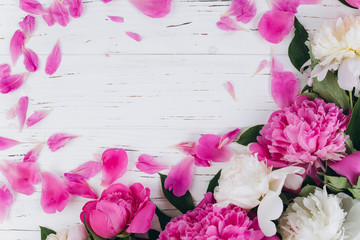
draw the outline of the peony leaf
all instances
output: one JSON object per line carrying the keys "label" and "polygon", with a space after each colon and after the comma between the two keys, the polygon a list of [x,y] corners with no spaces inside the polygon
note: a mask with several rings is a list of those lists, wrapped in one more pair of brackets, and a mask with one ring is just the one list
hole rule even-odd
{"label": "peony leaf", "polygon": [[180,212],[185,213],[189,210],[193,210],[195,208],[193,200],[191,195],[189,191],[186,192],[186,194],[180,197],[176,197],[172,192],[166,189],[165,188],[164,184],[167,177],[168,176],[159,173],[161,181],[162,189],[163,193],[165,197],[174,207],[180,211]]}
{"label": "peony leaf", "polygon": [[210,181],[206,192],[209,192],[214,193],[215,186],[216,187],[218,186],[218,182],[221,175],[221,170],[222,172],[221,168],[218,172]]}
{"label": "peony leaf", "polygon": [[265,125],[257,125],[248,129],[242,134],[237,142],[237,143],[242,145],[245,146],[249,145],[250,143],[257,142],[257,137],[260,136],[260,131],[263,127]]}
{"label": "peony leaf", "polygon": [[299,193],[299,196],[303,197],[307,197],[309,194],[314,193],[316,188],[317,188],[317,186],[311,185],[307,184],[309,185],[304,186]]}
{"label": "peony leaf", "polygon": [[341,192],[349,188],[351,188],[351,185],[348,179],[345,177],[330,176],[324,175],[324,183],[331,191],[336,193]]}
{"label": "peony leaf", "polygon": [[354,148],[358,150],[360,149],[360,123],[359,125],[360,119],[360,101],[358,100],[353,110],[350,122],[347,128],[345,133],[350,136],[350,138],[352,141]]}
{"label": "peony leaf", "polygon": [[46,240],[48,235],[52,234],[56,234],[56,232],[48,228],[40,226],[41,238],[41,240]]}
{"label": "peony leaf", "polygon": [[309,36],[306,30],[296,17],[295,18],[294,24],[295,30],[295,35],[291,42],[289,46],[288,53],[290,59],[292,63],[296,69],[300,70],[304,63],[310,59],[309,49],[306,45],[305,43],[308,39]]}
{"label": "peony leaf", "polygon": [[45,70],[46,74],[51,75],[55,73],[60,65],[62,56],[61,57],[60,41],[57,41],[56,45],[55,45],[47,59],[46,64],[46,68]]}
{"label": "peony leaf", "polygon": [[357,7],[351,5],[345,0],[339,0],[339,2],[340,2],[348,7],[352,8],[357,9]]}
{"label": "peony leaf", "polygon": [[164,230],[168,222],[170,222],[172,218],[163,213],[158,207],[156,207],[155,214],[158,216],[160,224],[162,230]]}

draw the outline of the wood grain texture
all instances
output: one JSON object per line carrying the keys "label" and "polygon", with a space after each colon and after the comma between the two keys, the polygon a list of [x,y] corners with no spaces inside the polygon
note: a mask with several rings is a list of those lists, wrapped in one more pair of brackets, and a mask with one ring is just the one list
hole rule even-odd
{"label": "wood grain texture", "polygon": [[[261,14],[249,25],[249,32],[225,32],[216,28],[216,22],[229,5],[229,1],[174,0],[172,11],[167,17],[160,19],[151,19],[141,14],[126,1],[115,0],[107,5],[98,0],[85,0],[85,15],[79,19],[73,19],[68,27],[48,27],[39,17],[36,31],[27,46],[39,54],[41,64],[38,72],[29,75],[24,86],[14,93],[0,96],[0,135],[22,141],[22,145],[0,153],[2,159],[18,161],[39,141],[45,142],[50,135],[59,131],[82,136],[54,154],[45,147],[41,153],[38,164],[41,170],[54,172],[58,176],[91,159],[93,153],[102,153],[107,147],[126,148],[130,160],[127,174],[118,181],[127,184],[141,182],[152,190],[152,200],[172,216],[177,214],[163,198],[158,177],[143,174],[134,167],[137,157],[143,153],[156,156],[164,163],[175,164],[185,156],[169,147],[182,141],[195,140],[203,133],[221,134],[236,127],[245,127],[266,122],[271,112],[277,108],[269,93],[269,76],[267,70],[251,78],[261,60],[270,58],[271,45],[259,37],[256,26]],[[44,214],[40,206],[41,188],[40,184],[33,196],[15,195],[15,202],[6,221],[0,225],[0,240],[20,240],[40,239],[39,224],[58,231],[80,222],[79,214],[86,199],[72,197],[68,206],[63,212],[53,215]],[[343,6],[335,0],[324,0],[320,6],[300,6],[297,16],[310,32],[319,27],[324,21],[349,14],[357,14],[357,11]],[[0,0],[0,63],[10,62],[8,47],[13,32],[18,28],[17,24],[26,14],[18,8],[18,0]],[[25,95],[30,97],[29,113],[42,109],[53,109],[50,115],[40,123],[19,133],[17,120],[6,120],[6,112],[15,104],[19,97]],[[196,201],[200,200],[213,174],[224,165],[217,164],[210,168],[197,168],[191,191]],[[58,39],[62,42],[63,61],[58,72],[50,77],[43,73],[46,57]],[[291,35],[274,48],[287,70],[295,71],[286,54]],[[233,101],[223,86],[226,81],[231,81],[235,87],[237,102]],[[143,42],[136,42],[125,35],[125,31],[138,32],[143,38]],[[260,14],[269,9],[269,3],[264,0],[257,0]],[[117,15],[126,18],[124,23],[109,22],[108,15]],[[100,194],[100,174],[90,182]],[[21,58],[13,72],[24,72]],[[0,175],[0,181],[6,180]]]}

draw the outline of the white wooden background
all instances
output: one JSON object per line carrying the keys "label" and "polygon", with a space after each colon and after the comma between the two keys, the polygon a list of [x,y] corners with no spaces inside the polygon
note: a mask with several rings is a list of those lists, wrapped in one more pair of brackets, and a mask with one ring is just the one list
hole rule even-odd
{"label": "white wooden background", "polygon": [[[0,96],[0,136],[19,140],[24,144],[0,153],[2,159],[20,161],[28,150],[35,146],[37,141],[46,141],[49,136],[58,131],[82,136],[54,154],[45,146],[38,161],[41,170],[55,172],[58,176],[91,159],[93,153],[101,153],[108,148],[126,148],[130,160],[127,173],[119,181],[125,184],[140,182],[151,189],[152,199],[170,214],[176,214],[161,195],[159,177],[146,175],[138,171],[134,164],[141,152],[156,156],[165,163],[173,164],[181,160],[184,155],[169,147],[182,141],[195,140],[203,133],[221,134],[236,127],[245,127],[266,122],[269,115],[277,108],[269,94],[269,79],[268,70],[251,78],[261,60],[270,58],[271,45],[260,38],[256,28],[260,15],[270,8],[267,0],[258,0],[258,16],[248,25],[250,32],[225,32],[217,28],[215,24],[221,14],[227,10],[229,1],[193,0],[173,0],[171,13],[163,19],[152,19],[141,14],[127,0],[114,0],[109,4],[104,4],[99,0],[84,0],[85,14],[79,19],[75,19],[65,28],[59,26],[49,27],[39,17],[35,33],[27,45],[40,55],[41,65],[37,73],[30,74],[24,86],[14,93]],[[32,197],[15,193],[15,202],[6,221],[0,225],[0,240],[27,239],[40,239],[39,224],[59,231],[80,222],[79,214],[86,200],[73,196],[63,212],[52,215],[45,214],[40,207],[41,183]],[[20,21],[27,14],[18,8],[18,0],[0,0],[0,63],[10,63],[9,42]],[[344,7],[336,0],[324,0],[321,6],[300,6],[297,16],[307,29],[312,31],[327,20],[348,14],[357,14],[356,10]],[[41,109],[53,109],[52,113],[40,123],[19,133],[17,120],[6,120],[7,111],[15,104],[18,98],[25,95],[30,97],[29,113]],[[213,173],[217,172],[221,165],[216,165],[211,168],[197,168],[191,191],[196,201],[200,200]],[[63,61],[58,71],[52,78],[44,74],[45,59],[58,39],[62,42]],[[291,37],[287,37],[283,43],[275,46],[275,51],[288,70],[295,70],[291,65],[286,54]],[[225,81],[231,81],[235,86],[238,102],[233,101],[224,88]],[[143,38],[143,42],[136,42],[125,35],[125,31],[138,32]],[[125,18],[125,23],[115,23],[108,20],[107,15],[117,15]],[[90,181],[100,194],[101,190],[99,186],[101,174]],[[24,71],[21,58],[13,72]],[[0,175],[0,181],[7,181]]]}

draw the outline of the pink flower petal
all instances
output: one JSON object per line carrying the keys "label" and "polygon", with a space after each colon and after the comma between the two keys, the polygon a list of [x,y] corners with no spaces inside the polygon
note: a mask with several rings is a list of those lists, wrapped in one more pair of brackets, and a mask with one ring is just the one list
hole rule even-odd
{"label": "pink flower petal", "polygon": [[154,216],[156,207],[154,203],[150,201],[148,201],[142,209],[136,213],[129,226],[126,230],[127,232],[134,233],[144,233],[148,232],[151,226],[151,222]]}
{"label": "pink flower petal", "polygon": [[242,27],[233,19],[227,16],[223,16],[225,17],[221,17],[220,21],[217,22],[217,27],[225,31],[237,31],[239,30],[244,31],[248,31],[248,30]]}
{"label": "pink flower petal", "polygon": [[214,204],[216,203],[216,199],[214,198],[213,193],[209,192],[208,192],[204,194],[204,198],[203,199],[196,207],[197,208],[201,208],[206,205],[210,203],[210,204]]}
{"label": "pink flower petal", "polygon": [[139,10],[144,14],[150,17],[155,18],[160,18],[165,16],[170,12],[171,8],[171,1],[173,0],[130,0],[131,3]]}
{"label": "pink flower petal", "polygon": [[26,68],[29,72],[33,72],[37,71],[38,67],[39,61],[38,55],[33,51],[30,49],[23,48],[24,60],[24,64]]}
{"label": "pink flower petal", "polygon": [[108,16],[108,17],[111,21],[119,23],[123,23],[124,22],[124,18],[119,16]]}
{"label": "pink flower petal", "polygon": [[225,85],[225,87],[227,91],[233,99],[234,101],[238,101],[236,99],[236,96],[234,88],[231,82],[229,81],[227,81]]}
{"label": "pink flower petal", "polygon": [[184,159],[171,169],[166,179],[164,184],[165,188],[169,190],[170,191],[172,190],[174,195],[178,197],[182,196],[186,193],[189,188],[191,184],[195,166],[195,161],[193,157],[189,156]]}
{"label": "pink flower petal", "polygon": [[51,75],[55,73],[60,65],[62,56],[61,55],[60,43],[58,40],[52,51],[48,57],[46,63],[46,68],[45,70],[46,74]]}
{"label": "pink flower petal", "polygon": [[42,14],[44,10],[42,4],[35,0],[20,0],[19,5],[22,10],[28,13],[38,15]]}
{"label": "pink flower petal", "polygon": [[15,146],[19,144],[21,143],[15,140],[8,139],[6,138],[0,137],[0,151],[6,150]]}
{"label": "pink flower petal", "polygon": [[37,145],[26,154],[23,160],[23,162],[36,162],[38,158],[43,145],[42,143],[38,143]]}
{"label": "pink flower petal", "polygon": [[196,148],[196,154],[200,159],[208,161],[219,162],[226,162],[230,160],[234,154],[233,150],[226,145],[221,146],[221,137],[211,134],[207,134],[202,136],[199,140],[199,144]]}
{"label": "pink flower petal", "polygon": [[272,77],[271,82],[271,90],[272,96],[275,101],[279,107],[283,108],[292,105],[295,101],[296,98],[300,91],[299,87],[299,83],[296,77],[292,72],[275,71],[283,68],[280,63],[274,63],[278,60],[273,59],[271,74]]}
{"label": "pink flower petal", "polygon": [[154,157],[144,154],[143,154],[138,158],[138,162],[136,163],[136,167],[141,171],[148,174],[154,174],[166,169],[170,168],[169,166],[158,163]]}
{"label": "pink flower petal", "polygon": [[32,15],[27,15],[23,20],[22,22],[19,22],[19,25],[22,31],[26,38],[26,39],[30,39],[29,38],[33,32],[35,28],[35,17],[31,16]]}
{"label": "pink flower petal", "polygon": [[65,27],[66,26],[67,26],[70,20],[69,12],[68,10],[61,1],[58,0],[54,0],[54,1],[51,7],[51,13],[55,21],[56,22],[60,25]]}
{"label": "pink flower petal", "polygon": [[83,4],[82,0],[71,0],[73,1],[69,1],[69,9],[70,15],[74,18],[78,18],[82,15],[83,11]]}
{"label": "pink flower petal", "polygon": [[76,174],[66,173],[64,174],[66,181],[67,190],[70,194],[86,198],[94,199],[98,199],[97,195],[92,189],[87,182],[86,179],[81,176]]}
{"label": "pink flower petal", "polygon": [[332,161],[328,161],[328,166],[329,164],[330,168],[340,175],[345,177],[348,178],[351,184],[354,185],[356,184],[360,175],[360,152],[356,152],[343,158],[341,161],[334,162]]}
{"label": "pink flower petal", "polygon": [[107,149],[102,155],[102,181],[101,185],[104,186],[109,186],[122,176],[124,175],[127,169],[128,159],[126,152],[122,149],[117,150],[115,149]]}
{"label": "pink flower petal", "polygon": [[77,138],[77,136],[65,134],[63,133],[58,133],[53,135],[47,140],[47,144],[51,151],[54,152],[61,148],[63,148],[68,142],[69,141],[75,138]]}
{"label": "pink flower petal", "polygon": [[294,13],[290,12],[286,12],[273,9],[264,14],[261,19],[258,25],[258,30],[261,36],[268,41],[276,44],[282,41],[291,31],[293,27],[295,17]]}
{"label": "pink flower petal", "polygon": [[17,103],[8,111],[7,116],[7,120],[14,119],[12,118],[16,117],[16,111],[18,107],[18,103]]}
{"label": "pink flower petal", "polygon": [[69,198],[69,193],[67,192],[67,188],[65,184],[57,177],[53,174],[48,172],[44,172],[41,174],[42,180],[42,188],[41,201],[41,205],[45,213],[50,213],[48,214],[56,213],[56,210],[57,211],[61,212],[66,206],[68,202]]}
{"label": "pink flower petal", "polygon": [[52,14],[52,12],[51,7],[47,9],[46,9],[42,15],[42,17],[47,24],[49,26],[53,26],[55,24],[55,20]]}
{"label": "pink flower petal", "polygon": [[33,194],[35,190],[33,185],[39,184],[40,180],[40,176],[36,164],[32,162],[12,162],[0,161],[0,170],[7,179],[9,183],[16,192],[24,194],[29,195]]}
{"label": "pink flower petal", "polygon": [[0,79],[5,78],[10,76],[11,70],[10,66],[7,64],[1,64],[0,67]]}
{"label": "pink flower petal", "polygon": [[1,184],[0,182],[0,223],[2,223],[5,219],[7,215],[8,211],[11,206],[13,202],[13,196],[5,184]]}
{"label": "pink flower petal", "polygon": [[300,3],[301,0],[274,0],[276,1],[272,1],[272,5],[273,9],[285,12],[297,13],[297,8],[299,7]]}
{"label": "pink flower petal", "polygon": [[255,17],[257,9],[256,7],[255,0],[233,0],[228,11],[223,15],[235,16],[237,20],[245,24],[249,22]]}
{"label": "pink flower petal", "polygon": [[196,144],[193,142],[182,142],[175,146],[175,148],[184,153],[188,155],[193,155],[195,154],[195,150]]}
{"label": "pink flower petal", "polygon": [[[320,4],[322,1],[323,0],[300,0],[300,4]],[[351,3],[352,2],[359,2],[359,0],[344,0],[347,1],[350,5]]]}
{"label": "pink flower petal", "polygon": [[51,111],[52,110],[41,110],[39,111],[35,111],[26,121],[27,128],[28,127],[30,127],[44,119]]}
{"label": "pink flower petal", "polygon": [[235,129],[223,135],[220,140],[219,146],[220,148],[227,145],[231,144],[238,136],[241,130],[238,128]]}
{"label": "pink flower petal", "polygon": [[0,79],[0,91],[2,94],[6,94],[13,91],[17,90],[20,86],[21,87],[27,74],[25,73],[21,74],[19,74],[11,75],[11,76]]}
{"label": "pink flower petal", "polygon": [[22,131],[26,118],[28,106],[29,98],[25,96],[26,97],[21,97],[18,102],[18,107],[16,109],[16,114],[18,117],[19,122],[20,126],[20,131]]}
{"label": "pink flower petal", "polygon": [[98,173],[100,172],[101,168],[101,163],[97,161],[89,161],[81,165],[75,169],[70,171],[70,173],[79,175],[80,176],[84,178],[89,179],[93,177]]}
{"label": "pink flower petal", "polygon": [[13,65],[15,65],[18,59],[22,54],[22,49],[25,43],[25,37],[22,31],[18,30],[14,33],[14,34],[11,40],[10,45],[10,52],[12,60]]}
{"label": "pink flower petal", "polygon": [[136,41],[140,42],[142,39],[142,38],[139,34],[132,32],[126,32],[126,33],[128,36]]}
{"label": "pink flower petal", "polygon": [[102,0],[103,3],[108,3],[112,1],[113,0]]}
{"label": "pink flower petal", "polygon": [[266,60],[262,60],[259,65],[256,71],[252,76],[253,77],[255,76],[267,67],[268,63],[268,61]]}

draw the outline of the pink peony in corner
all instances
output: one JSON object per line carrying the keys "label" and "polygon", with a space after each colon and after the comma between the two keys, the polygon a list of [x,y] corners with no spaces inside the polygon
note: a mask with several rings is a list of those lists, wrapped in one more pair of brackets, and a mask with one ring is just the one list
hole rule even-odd
{"label": "pink peony in corner", "polygon": [[124,231],[128,233],[146,233],[150,228],[152,219],[155,213],[155,204],[150,201],[150,189],[144,187],[139,183],[135,183],[129,187],[122,184],[113,184],[108,189],[104,190],[99,200],[86,203],[83,208],[80,218],[84,223],[84,219],[91,229],[99,236],[105,238],[112,238]]}

